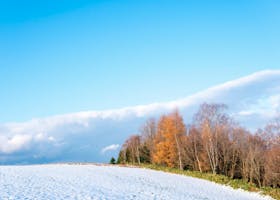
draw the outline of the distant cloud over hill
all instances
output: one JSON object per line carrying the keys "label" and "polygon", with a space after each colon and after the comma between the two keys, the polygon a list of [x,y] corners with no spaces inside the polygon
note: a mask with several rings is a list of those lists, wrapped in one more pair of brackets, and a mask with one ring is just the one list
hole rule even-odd
{"label": "distant cloud over hill", "polygon": [[269,70],[263,71],[207,89],[182,99],[164,103],[156,103],[119,109],[102,111],[91,111],[68,114],[38,119],[33,119],[29,121],[21,123],[8,123],[0,125],[0,163],[4,164],[11,163],[35,163],[69,161],[84,161],[107,162],[112,155],[115,157],[120,146],[129,135],[137,132],[140,125],[149,117],[156,117],[177,108],[179,109],[185,118],[186,123],[191,123],[192,116],[202,102],[215,103],[226,103],[229,107],[229,112],[235,119],[248,128],[253,129],[263,125],[269,120],[275,116],[280,107],[280,70]]}

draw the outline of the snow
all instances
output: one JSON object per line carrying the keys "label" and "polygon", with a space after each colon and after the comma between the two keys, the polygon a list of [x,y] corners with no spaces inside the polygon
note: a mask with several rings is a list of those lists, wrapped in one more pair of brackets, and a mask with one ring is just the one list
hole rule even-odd
{"label": "snow", "polygon": [[266,196],[241,190],[235,190],[230,187],[217,184],[207,181],[195,178],[167,173],[146,169],[133,168],[113,166],[83,165],[55,164],[47,165],[10,166],[0,166],[0,199],[3,200],[7,199],[11,200],[16,199],[50,199],[54,200],[59,199],[78,199],[82,200],[93,199],[118,199],[122,200],[131,199],[164,199],[169,200],[173,199],[198,200],[223,200],[221,199],[233,200],[237,199],[242,200],[268,200],[272,198]]}

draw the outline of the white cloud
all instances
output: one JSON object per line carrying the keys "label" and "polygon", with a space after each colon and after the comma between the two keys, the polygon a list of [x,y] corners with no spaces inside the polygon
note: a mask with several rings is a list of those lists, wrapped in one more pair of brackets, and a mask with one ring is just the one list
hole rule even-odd
{"label": "white cloud", "polygon": [[119,144],[114,144],[107,146],[102,149],[101,152],[104,153],[108,151],[113,151],[117,150],[120,146]]}
{"label": "white cloud", "polygon": [[28,145],[31,141],[32,137],[29,135],[14,135],[13,137],[9,138],[3,137],[3,135],[0,139],[0,150],[2,153],[6,153],[9,154],[15,152],[19,150],[21,150],[28,146]]}
{"label": "white cloud", "polygon": [[[110,146],[103,148],[106,144],[121,144],[129,134],[136,132],[141,124],[146,118],[168,112],[175,108],[179,108],[187,122],[190,123],[192,115],[201,103],[206,102],[224,103],[228,105],[232,114],[239,120],[245,122],[254,128],[263,124],[273,116],[280,107],[280,70],[266,70],[210,88],[179,100],[163,103],[156,103],[103,111],[88,111],[55,116],[27,121],[22,123],[9,123],[0,125],[0,154],[5,155],[5,160],[0,159],[0,162],[16,162],[19,158],[13,154],[20,152],[24,155],[19,159],[29,162],[38,162],[31,158],[42,159],[47,162],[53,160],[57,161],[72,160],[76,160],[81,161],[89,159],[92,161],[107,161],[107,153],[100,157],[100,152],[115,153],[110,150],[118,147],[110,145]],[[86,151],[82,147],[87,146]]]}
{"label": "white cloud", "polygon": [[245,111],[240,111],[238,114],[238,115],[243,116],[249,116],[255,114],[255,112],[251,110],[245,110],[247,111],[243,110]]}
{"label": "white cloud", "polygon": [[238,115],[243,116],[247,116],[260,115],[264,117],[271,118],[272,118],[278,114],[280,106],[280,95],[272,95],[265,98],[263,98],[263,97],[256,100],[254,104],[248,105],[247,106],[246,110],[243,110],[238,113]]}

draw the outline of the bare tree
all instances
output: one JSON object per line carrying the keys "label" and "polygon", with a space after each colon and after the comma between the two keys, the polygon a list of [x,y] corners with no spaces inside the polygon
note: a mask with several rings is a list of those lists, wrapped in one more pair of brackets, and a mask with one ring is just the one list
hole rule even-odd
{"label": "bare tree", "polygon": [[230,159],[229,172],[229,176],[232,178],[236,177],[238,178],[242,177],[242,175],[241,170],[242,170],[241,166],[242,160],[241,160],[243,155],[244,159],[246,157],[247,149],[247,144],[246,139],[247,141],[247,135],[249,134],[246,130],[241,127],[235,127],[232,132],[229,133],[230,146],[228,147],[230,150]]}
{"label": "bare tree", "polygon": [[266,160],[265,169],[265,184],[274,187],[280,187],[280,116],[279,116],[266,125],[264,132],[267,143],[267,151],[265,156]]}
{"label": "bare tree", "polygon": [[185,157],[186,155],[188,165],[190,165],[193,170],[199,170],[201,173],[203,168],[202,169],[203,163],[202,165],[203,146],[202,141],[201,134],[193,125],[191,128],[190,126],[187,136],[185,146]]}
{"label": "bare tree", "polygon": [[183,164],[182,160],[183,160],[182,156],[183,152],[183,144],[182,146],[183,139],[186,135],[186,128],[182,117],[179,113],[177,109],[171,114],[172,119],[173,118],[175,129],[174,134],[176,145],[177,152],[179,165],[179,169],[182,170],[183,170]]}
{"label": "bare tree", "polygon": [[153,118],[151,118],[147,120],[144,125],[140,127],[141,141],[141,156],[145,163],[146,162],[151,163],[151,154],[153,150],[154,145],[154,141],[157,130],[157,124],[155,119]]}
{"label": "bare tree", "polygon": [[256,183],[259,185],[257,186],[262,186],[264,173],[265,156],[264,158],[265,150],[265,141],[257,134],[253,135],[251,134],[247,134],[246,137],[245,141],[246,141],[245,145],[241,148],[242,153],[241,157],[242,167],[242,176],[243,178],[251,183]]}
{"label": "bare tree", "polygon": [[119,162],[125,163],[127,162],[136,163],[140,164],[140,136],[138,135],[132,135],[127,139],[123,145],[119,155]]}
{"label": "bare tree", "polygon": [[133,163],[136,162],[137,159],[137,163],[140,164],[140,150],[139,152],[140,146],[140,136],[138,135],[134,135],[130,137],[129,142],[129,148],[130,148],[132,153],[132,157]]}
{"label": "bare tree", "polygon": [[228,120],[228,116],[224,111],[227,107],[223,104],[207,104],[205,103],[200,106],[199,110],[195,116],[195,121],[198,127],[202,133],[203,145],[205,150],[206,150],[208,157],[209,164],[213,174],[216,174],[218,170],[219,158],[219,148],[218,144],[219,131],[222,131],[222,127],[226,124]]}

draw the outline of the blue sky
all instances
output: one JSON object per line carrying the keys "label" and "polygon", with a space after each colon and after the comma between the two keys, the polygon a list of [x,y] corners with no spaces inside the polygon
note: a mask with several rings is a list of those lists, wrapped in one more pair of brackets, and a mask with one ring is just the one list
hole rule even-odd
{"label": "blue sky", "polygon": [[212,86],[265,69],[279,69],[280,41],[280,2],[267,0],[227,1],[184,1],[180,0],[164,1],[89,1],[85,0],[77,1],[72,0],[22,1],[0,1],[0,122],[23,121],[33,118],[87,110],[101,110],[157,102],[168,101],[184,97]]}

